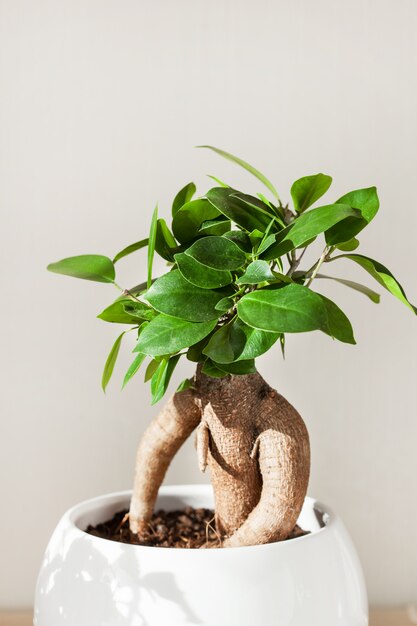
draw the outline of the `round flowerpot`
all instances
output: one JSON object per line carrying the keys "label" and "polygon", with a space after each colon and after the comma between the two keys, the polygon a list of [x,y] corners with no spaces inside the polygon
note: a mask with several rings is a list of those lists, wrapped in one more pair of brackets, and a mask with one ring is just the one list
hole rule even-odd
{"label": "round flowerpot", "polygon": [[[340,519],[325,505],[307,497],[298,524],[310,534],[283,542],[248,547],[217,549],[184,549],[145,547],[118,543],[86,534],[85,528],[111,518],[115,512],[128,507],[130,492],[120,492],[95,498],[77,505],[64,514],[49,542],[38,579],[35,606],[35,626],[322,626],[368,626],[368,615],[366,591],[359,561],[351,540]],[[171,510],[188,506],[213,508],[212,490],[208,485],[162,487],[156,507]]]}

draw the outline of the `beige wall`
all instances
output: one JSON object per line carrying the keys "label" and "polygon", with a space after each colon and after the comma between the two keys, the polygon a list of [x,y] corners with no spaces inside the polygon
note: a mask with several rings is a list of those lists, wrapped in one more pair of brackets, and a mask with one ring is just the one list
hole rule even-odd
{"label": "beige wall", "polygon": [[[130,486],[135,446],[140,434],[157,408],[149,408],[149,391],[139,377],[121,394],[114,383],[105,397],[99,387],[101,367],[117,330],[94,318],[115,295],[112,287],[56,277],[44,271],[48,261],[87,251],[109,254],[146,235],[151,210],[157,200],[165,216],[176,188],[193,178],[205,187],[204,173],[213,173],[235,184],[258,190],[248,176],[211,154],[192,149],[195,144],[212,143],[243,156],[264,170],[288,199],[290,182],[301,175],[321,171],[334,175],[334,198],[350,188],[378,184],[382,206],[380,215],[362,239],[364,252],[385,262],[406,284],[411,298],[417,301],[416,190],[417,124],[417,3],[413,0],[258,0],[190,0],[160,1],[127,0],[0,0],[0,72],[1,332],[0,607],[30,606],[36,573],[46,540],[63,509],[80,499]],[[416,402],[417,319],[387,294],[378,308],[359,295],[334,285],[333,296],[352,317],[359,345],[355,348],[336,343],[318,333],[288,338],[288,359],[283,363],[278,349],[259,361],[262,374],[295,404],[308,422],[314,451],[310,492],[341,513],[356,542],[365,570],[372,602],[383,604],[417,601]],[[168,482],[205,480],[198,473],[191,444],[186,447],[170,470]],[[119,282],[126,286],[145,275],[145,255],[140,253],[120,264]],[[130,357],[126,349],[116,373],[119,380]]]}

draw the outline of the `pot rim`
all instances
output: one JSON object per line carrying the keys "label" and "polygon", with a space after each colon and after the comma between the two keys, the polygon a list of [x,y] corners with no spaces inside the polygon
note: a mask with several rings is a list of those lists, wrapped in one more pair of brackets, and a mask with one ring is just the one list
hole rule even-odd
{"label": "pot rim", "polygon": [[[132,490],[121,490],[100,495],[79,502],[66,511],[62,517],[61,522],[65,522],[73,532],[87,537],[94,542],[116,543],[123,549],[131,549],[143,551],[161,550],[177,554],[220,554],[230,550],[238,551],[245,550],[267,550],[285,548],[297,545],[302,541],[311,541],[330,531],[338,519],[332,509],[320,501],[310,496],[306,496],[304,505],[310,506],[315,512],[321,516],[320,528],[312,530],[308,534],[285,541],[248,546],[239,546],[231,548],[221,548],[202,550],[198,548],[183,549],[174,547],[168,547],[144,546],[119,542],[89,534],[79,524],[80,517],[95,509],[95,505],[103,506],[108,501],[125,498],[130,501]],[[165,485],[159,488],[158,498],[168,496],[184,497],[200,495],[206,497],[212,494],[211,484],[179,484],[177,485]]]}

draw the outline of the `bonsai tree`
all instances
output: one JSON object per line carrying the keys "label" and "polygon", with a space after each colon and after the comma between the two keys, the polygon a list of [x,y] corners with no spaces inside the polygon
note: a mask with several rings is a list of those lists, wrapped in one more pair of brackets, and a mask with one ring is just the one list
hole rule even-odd
{"label": "bonsai tree", "polygon": [[[311,208],[330,188],[332,177],[321,173],[300,178],[291,187],[292,206],[283,204],[273,184],[260,172],[242,160],[214,147],[206,146],[249,171],[265,186],[270,195],[249,195],[214,178],[216,185],[203,196],[195,198],[196,186],[190,182],[178,192],[173,201],[171,229],[154,210],[148,238],[129,245],[112,259],[101,255],[82,255],[64,259],[47,267],[52,272],[115,285],[122,293],[97,317],[109,323],[126,324],[137,336],[133,361],[124,378],[123,387],[148,359],[144,381],[150,381],[153,404],[163,397],[179,359],[185,357],[197,366],[193,377],[182,382],[157,417],[150,423],[139,445],[129,518],[130,530],[139,534],[150,521],[158,491],[170,462],[182,444],[196,428],[198,462],[202,472],[209,466],[215,499],[216,526],[225,546],[251,545],[284,540],[295,526],[306,494],[310,464],[309,438],[304,422],[293,406],[273,389],[256,370],[255,359],[277,344],[284,354],[285,334],[320,330],[331,338],[349,344],[355,344],[352,326],[344,312],[333,301],[313,290],[315,280],[332,279],[367,296],[373,303],[379,303],[379,295],[365,285],[321,273],[325,265],[345,259],[357,265],[416,314],[398,281],[384,265],[356,251],[360,243],[356,236],[373,220],[379,208],[376,187],[350,191],[334,202]],[[147,246],[147,281],[128,289],[120,289],[115,280],[115,266],[123,258]],[[125,331],[117,337],[105,364],[102,380],[104,390],[111,377]],[[167,261],[167,272],[156,279],[153,275],[153,261],[155,252]],[[322,240],[319,257],[306,261],[310,247],[318,238]]]}

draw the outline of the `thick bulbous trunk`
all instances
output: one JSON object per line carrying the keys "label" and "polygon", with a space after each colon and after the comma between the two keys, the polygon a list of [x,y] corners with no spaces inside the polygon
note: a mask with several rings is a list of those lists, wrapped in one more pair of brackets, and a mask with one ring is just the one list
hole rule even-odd
{"label": "thick bulbous trunk", "polygon": [[158,491],[170,461],[182,443],[197,426],[197,450],[201,469],[209,468],[214,492],[217,527],[222,536],[224,546],[252,545],[285,539],[295,525],[305,497],[309,478],[310,456],[308,433],[301,417],[289,403],[268,385],[258,373],[241,376],[229,376],[218,379],[205,376],[198,367],[192,389],[174,395],[166,407],[146,431],[138,450],[135,484],[130,513],[130,527],[135,533],[150,519]]}

